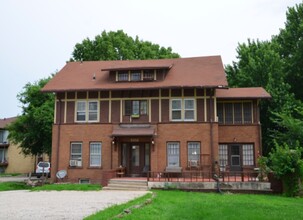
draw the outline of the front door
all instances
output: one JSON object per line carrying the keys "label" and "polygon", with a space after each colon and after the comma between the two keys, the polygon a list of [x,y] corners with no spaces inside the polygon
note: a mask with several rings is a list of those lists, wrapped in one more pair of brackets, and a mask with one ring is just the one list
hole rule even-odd
{"label": "front door", "polygon": [[233,171],[241,171],[242,169],[241,164],[240,145],[231,145],[230,148],[230,170]]}
{"label": "front door", "polygon": [[126,169],[126,174],[129,176],[142,176],[144,171],[145,166],[149,165],[149,160],[150,154],[149,143],[122,143],[122,149],[121,153],[122,165],[127,168]]}

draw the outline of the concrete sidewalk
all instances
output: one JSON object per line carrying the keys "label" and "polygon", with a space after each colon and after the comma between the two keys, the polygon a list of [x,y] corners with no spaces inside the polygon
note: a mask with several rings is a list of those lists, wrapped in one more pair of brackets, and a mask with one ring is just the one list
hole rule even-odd
{"label": "concrete sidewalk", "polygon": [[23,219],[21,220],[52,219],[79,219],[79,220],[96,212],[104,209],[110,206],[127,202],[133,199],[144,195],[150,192],[145,191],[85,191],[87,192],[79,191],[48,191],[32,192],[25,190],[19,191],[8,191],[0,192],[0,207],[1,219],[18,220]]}

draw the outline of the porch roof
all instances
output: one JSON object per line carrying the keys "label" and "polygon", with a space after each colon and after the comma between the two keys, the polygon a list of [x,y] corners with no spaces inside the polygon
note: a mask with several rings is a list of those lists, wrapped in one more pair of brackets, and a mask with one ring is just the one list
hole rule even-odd
{"label": "porch roof", "polygon": [[118,128],[114,128],[112,134],[113,137],[128,136],[154,136],[155,129],[152,127],[139,127],[141,128],[135,127],[136,128],[128,127],[116,127]]}

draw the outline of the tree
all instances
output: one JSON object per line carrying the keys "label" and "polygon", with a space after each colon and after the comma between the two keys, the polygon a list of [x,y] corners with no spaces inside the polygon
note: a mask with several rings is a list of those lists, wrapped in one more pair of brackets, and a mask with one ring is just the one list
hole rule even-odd
{"label": "tree", "polygon": [[286,17],[285,28],[280,30],[280,32],[277,37],[277,41],[280,46],[279,51],[284,63],[283,67],[283,71],[286,75],[286,82],[291,85],[291,90],[295,95],[296,99],[303,100],[303,92],[302,88],[303,82],[303,2],[293,7],[287,9]]}
{"label": "tree", "polygon": [[109,32],[104,31],[99,35],[95,36],[95,40],[91,40],[88,38],[84,39],[81,43],[77,43],[72,54],[71,61],[87,61],[110,60],[140,60],[153,59],[176,58],[181,57],[176,53],[172,52],[172,48],[170,47],[167,48],[161,47],[157,44],[154,44],[148,41],[139,40],[138,36],[134,39],[126,34],[121,29],[116,32],[111,31]]}
{"label": "tree", "polygon": [[270,93],[272,97],[271,101],[260,102],[260,119],[262,124],[263,148],[263,154],[267,155],[270,151],[272,144],[273,146],[271,134],[272,130],[277,130],[277,124],[272,121],[277,116],[272,112],[280,113],[284,112],[288,113],[292,113],[295,103],[294,95],[289,92],[290,88],[289,84],[285,82],[285,75],[282,71],[282,67],[283,63],[280,57],[278,50],[279,45],[274,39],[271,41],[248,40],[247,44],[245,43],[239,44],[237,51],[239,61],[225,67],[229,84],[232,87],[263,87]]}
{"label": "tree", "polygon": [[41,80],[32,84],[28,82],[25,86],[23,91],[18,94],[17,98],[21,102],[22,106],[22,115],[18,117],[15,121],[8,126],[9,134],[9,140],[13,143],[18,144],[22,151],[26,155],[37,155],[45,153],[49,155],[51,154],[52,132],[52,128],[54,109],[54,95],[50,93],[41,93],[41,88],[52,78],[41,79]]}
{"label": "tree", "polygon": [[295,109],[295,114],[291,115],[284,113],[274,113],[277,117],[274,119],[274,123],[276,123],[278,129],[274,131],[272,136],[278,144],[287,143],[290,148],[294,149],[297,145],[298,142],[300,146],[303,146],[303,110],[302,108],[300,109]]}

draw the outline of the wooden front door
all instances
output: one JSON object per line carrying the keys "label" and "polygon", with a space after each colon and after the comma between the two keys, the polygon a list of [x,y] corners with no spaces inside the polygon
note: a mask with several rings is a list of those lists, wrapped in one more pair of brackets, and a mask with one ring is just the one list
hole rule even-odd
{"label": "wooden front door", "polygon": [[122,149],[121,153],[122,153],[121,157],[123,166],[126,167],[126,175],[129,176],[142,176],[143,171],[144,167],[148,164],[149,166],[149,148],[145,147],[150,144],[146,143],[122,143]]}

